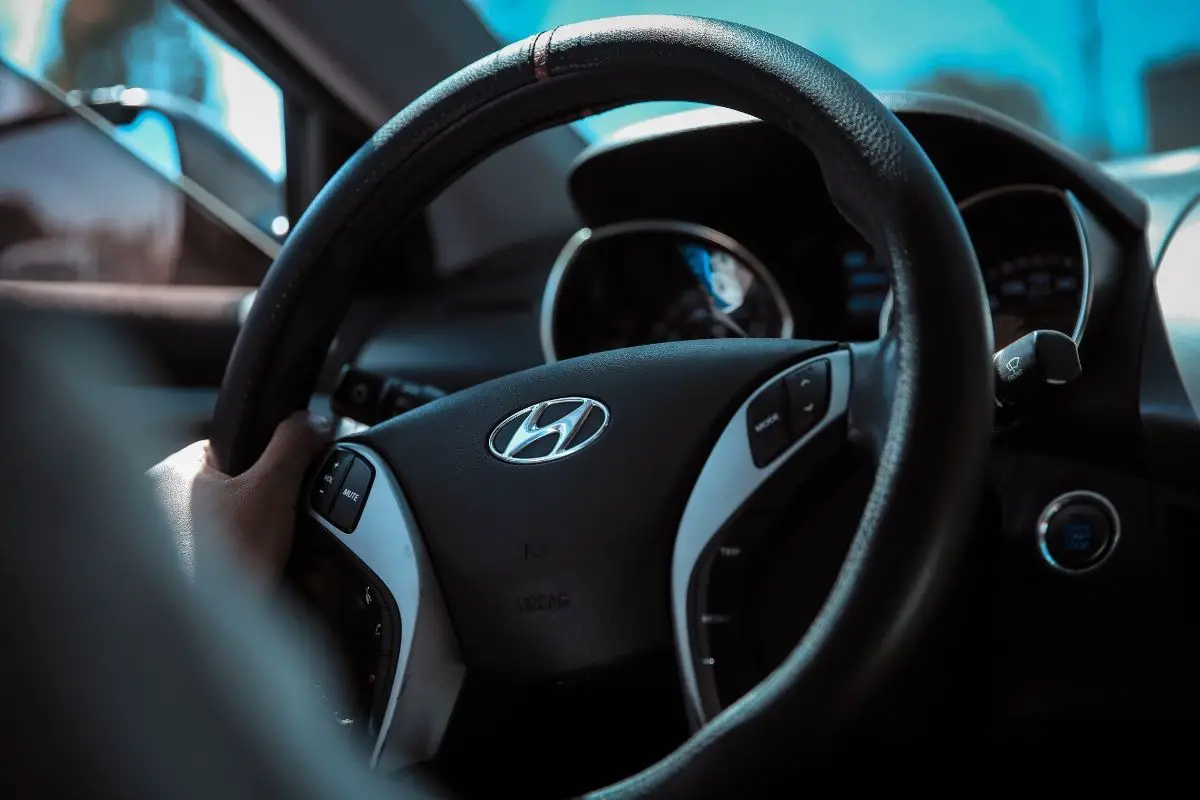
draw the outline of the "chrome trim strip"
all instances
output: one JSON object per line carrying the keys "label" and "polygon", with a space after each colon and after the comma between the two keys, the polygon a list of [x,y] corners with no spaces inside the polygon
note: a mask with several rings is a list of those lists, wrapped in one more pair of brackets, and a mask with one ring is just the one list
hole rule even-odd
{"label": "chrome trim strip", "polygon": [[698,224],[678,220],[654,219],[616,223],[595,229],[583,228],[572,235],[556,259],[548,277],[541,306],[539,331],[543,354],[547,363],[554,363],[558,360],[553,340],[553,325],[562,278],[586,243],[632,233],[671,233],[698,238],[731,252],[759,277],[775,301],[781,316],[781,338],[791,338],[794,333],[794,319],[789,305],[779,285],[770,271],[755,255],[733,238],[714,229]]}
{"label": "chrome trim strip", "polygon": [[584,227],[571,236],[557,257],[547,279],[540,310],[539,333],[542,351],[547,365],[558,361],[553,341],[553,325],[561,282],[566,271],[580,249],[594,234],[590,228]]}
{"label": "chrome trim strip", "polygon": [[1061,195],[1065,194],[1062,190],[1049,184],[1029,183],[1010,184],[989,188],[976,193],[957,203],[957,207],[961,212],[983,201],[996,197],[1014,193],[1027,192],[1034,192]]}
{"label": "chrome trim strip", "polygon": [[1080,309],[1072,337],[1077,345],[1081,345],[1089,321],[1094,297],[1092,268],[1090,250],[1083,217],[1083,208],[1074,194],[1070,192],[1064,192],[1063,196],[1071,211],[1080,245],[1081,259],[1081,288]]}
{"label": "chrome trim strip", "polygon": [[[1036,525],[1038,548],[1043,558],[1049,566],[1057,571],[1071,575],[1077,575],[1090,572],[1102,566],[1109,558],[1119,543],[1121,528],[1119,515],[1113,504],[1104,496],[1090,490],[1075,490],[1060,495],[1052,500],[1043,510],[1039,516]],[[1063,566],[1056,561],[1050,552],[1046,540],[1051,520],[1069,503],[1082,500],[1097,505],[1110,516],[1113,528],[1111,540],[1106,549],[1096,561],[1081,568],[1072,568]]]}
{"label": "chrome trim strip", "polygon": [[[848,409],[852,376],[850,352],[842,350],[819,356],[789,367],[767,381],[740,406],[724,429],[705,463],[691,492],[681,519],[674,546],[671,581],[671,600],[677,652],[680,664],[689,716],[702,725],[716,712],[711,663],[705,663],[705,655],[696,651],[692,640],[691,589],[693,575],[709,543],[733,516],[777,470],[804,447],[820,432],[845,415]],[[799,367],[824,359],[830,361],[830,395],[827,415],[805,435],[764,468],[757,467],[752,458],[747,431],[747,410],[756,397],[775,380]]]}
{"label": "chrome trim strip", "polygon": [[400,646],[389,698],[371,758],[371,766],[386,773],[431,759],[439,746],[461,688],[465,671],[456,639],[433,569],[406,498],[386,463],[374,451],[357,444],[341,443],[337,445],[368,461],[376,473],[354,533],[345,535],[309,507],[307,513],[371,570],[395,600],[400,616]]}
{"label": "chrome trim strip", "polygon": [[[1080,248],[1081,294],[1080,308],[1072,336],[1077,345],[1081,344],[1092,307],[1093,293],[1092,266],[1084,224],[1082,207],[1073,193],[1052,186],[1040,184],[1015,184],[985,190],[969,197],[957,204],[960,214],[976,204],[998,196],[1014,193],[1034,192],[1055,195],[1063,200],[1071,214]],[[878,330],[881,337],[885,334],[890,324],[894,301],[890,287],[880,311]]]}

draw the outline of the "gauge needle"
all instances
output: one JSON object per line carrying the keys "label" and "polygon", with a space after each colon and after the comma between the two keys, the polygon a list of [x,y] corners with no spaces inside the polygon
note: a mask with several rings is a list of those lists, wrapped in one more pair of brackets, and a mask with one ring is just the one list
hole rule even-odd
{"label": "gauge needle", "polygon": [[711,313],[714,318],[729,328],[742,338],[750,338],[748,334],[726,313],[717,309],[710,298],[709,304]]}

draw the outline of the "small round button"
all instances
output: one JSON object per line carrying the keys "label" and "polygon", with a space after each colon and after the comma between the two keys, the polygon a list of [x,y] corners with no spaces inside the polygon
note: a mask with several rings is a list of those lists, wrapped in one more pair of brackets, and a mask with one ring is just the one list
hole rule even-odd
{"label": "small round button", "polygon": [[1043,511],[1038,520],[1037,531],[1040,551],[1047,562],[1053,567],[1062,571],[1074,573],[1086,572],[1096,568],[1108,557],[1116,546],[1120,531],[1119,518],[1113,505],[1101,495],[1087,491],[1073,491],[1055,498]]}

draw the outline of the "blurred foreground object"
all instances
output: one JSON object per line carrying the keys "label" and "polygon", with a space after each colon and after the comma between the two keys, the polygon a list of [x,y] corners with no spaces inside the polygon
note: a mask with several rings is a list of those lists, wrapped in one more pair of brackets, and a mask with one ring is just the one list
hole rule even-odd
{"label": "blurred foreground object", "polygon": [[0,454],[0,498],[6,510],[0,533],[0,635],[6,654],[0,661],[0,705],[11,728],[0,764],[0,797],[106,796],[132,798],[381,797],[381,786],[345,743],[332,736],[313,691],[314,682],[325,685],[322,655],[302,652],[290,620],[252,594],[249,583],[233,566],[216,564],[203,580],[187,585],[169,533],[138,464],[147,445],[138,429],[138,409],[113,387],[135,377],[139,368],[131,353],[101,330],[15,307],[0,307],[0,364],[9,390],[0,397],[0,434],[6,446]]}

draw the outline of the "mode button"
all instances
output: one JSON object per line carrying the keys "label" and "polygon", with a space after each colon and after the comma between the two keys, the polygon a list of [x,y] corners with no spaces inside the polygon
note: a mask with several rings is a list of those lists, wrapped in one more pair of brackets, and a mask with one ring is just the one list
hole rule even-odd
{"label": "mode button", "polygon": [[762,390],[751,402],[747,410],[747,424],[750,449],[754,463],[759,467],[763,467],[785,450],[791,441],[787,394],[782,380],[777,380]]}

